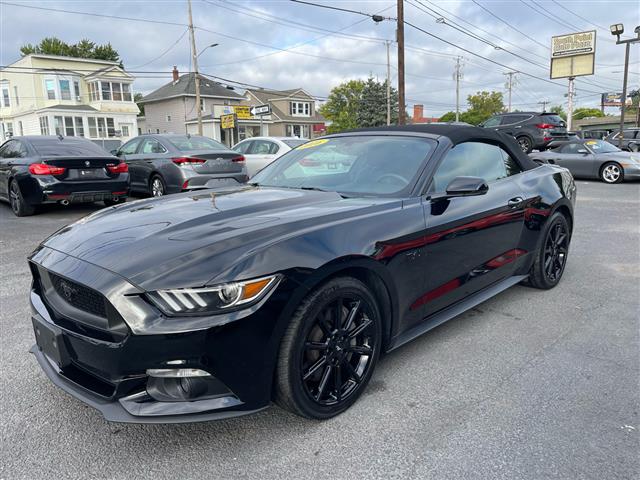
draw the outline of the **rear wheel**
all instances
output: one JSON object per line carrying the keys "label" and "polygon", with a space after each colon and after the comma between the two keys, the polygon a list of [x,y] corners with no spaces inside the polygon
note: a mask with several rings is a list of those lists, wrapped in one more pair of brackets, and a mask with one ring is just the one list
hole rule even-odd
{"label": "rear wheel", "polygon": [[12,210],[16,216],[20,217],[33,215],[35,212],[35,208],[24,200],[17,181],[13,179],[10,184],[9,190],[10,198],[10,202]]}
{"label": "rear wheel", "polygon": [[162,196],[166,194],[166,185],[163,179],[160,175],[155,174],[151,178],[149,184],[149,189],[152,196],[157,197]]}
{"label": "rear wheel", "polygon": [[570,228],[566,217],[557,211],[548,221],[543,234],[543,243],[539,252],[538,252],[530,273],[528,284],[536,288],[545,289],[549,289],[555,287],[559,282],[563,274],[566,263],[570,241]]}
{"label": "rear wheel", "polygon": [[600,173],[600,177],[603,182],[612,184],[616,183],[620,183],[623,179],[623,172],[622,168],[619,164],[612,162],[608,162],[601,167]]}
{"label": "rear wheel", "polygon": [[517,141],[522,151],[527,154],[531,152],[533,147],[533,144],[530,138],[526,136],[521,136],[516,138]]}
{"label": "rear wheel", "polygon": [[375,298],[363,283],[351,277],[339,277],[328,282],[309,295],[296,310],[282,340],[276,375],[276,402],[282,407],[307,418],[324,419],[335,416],[349,408],[363,392],[375,368],[381,350],[381,317]]}

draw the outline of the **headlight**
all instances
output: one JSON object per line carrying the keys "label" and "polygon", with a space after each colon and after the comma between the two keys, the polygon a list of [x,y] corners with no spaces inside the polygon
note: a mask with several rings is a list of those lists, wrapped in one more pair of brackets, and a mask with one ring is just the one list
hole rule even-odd
{"label": "headlight", "polygon": [[279,279],[279,275],[273,275],[256,279],[229,283],[211,287],[158,290],[148,294],[151,301],[167,315],[212,314],[221,313],[242,306],[249,306],[265,297],[275,286]]}

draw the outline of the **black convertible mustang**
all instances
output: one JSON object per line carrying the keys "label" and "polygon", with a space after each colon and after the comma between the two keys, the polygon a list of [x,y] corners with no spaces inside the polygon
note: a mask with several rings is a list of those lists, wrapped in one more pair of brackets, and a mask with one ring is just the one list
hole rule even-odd
{"label": "black convertible mustang", "polygon": [[31,350],[53,383],[102,412],[108,420],[127,422],[184,422],[217,419],[255,412],[274,402],[304,417],[324,419],[343,412],[362,394],[380,356],[521,281],[542,289],[554,288],[563,274],[571,237],[576,187],[569,171],[554,165],[538,165],[523,154],[513,139],[486,129],[455,125],[413,126],[364,130],[328,136],[296,148],[257,174],[252,184],[137,201],[99,211],[64,228],[46,240],[30,257],[32,319],[37,344]]}

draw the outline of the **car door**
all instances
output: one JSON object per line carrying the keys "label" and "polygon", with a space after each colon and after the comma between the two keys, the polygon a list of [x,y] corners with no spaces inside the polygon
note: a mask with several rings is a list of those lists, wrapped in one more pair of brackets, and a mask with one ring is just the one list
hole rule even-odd
{"label": "car door", "polygon": [[591,151],[581,142],[570,142],[557,149],[551,159],[554,162],[551,162],[568,169],[574,176],[581,177],[589,177],[593,175],[595,157]]}
{"label": "car door", "polygon": [[130,183],[132,187],[138,187],[135,189],[140,189],[140,179],[137,174],[138,172],[138,167],[135,156],[142,139],[141,137],[136,137],[120,147],[116,153],[116,155],[127,163],[129,170]]}
{"label": "car door", "polygon": [[12,146],[15,142],[15,140],[8,140],[0,149],[0,197],[3,198],[8,199],[8,179],[10,172],[12,164],[12,152],[13,148]]}
{"label": "car door", "polygon": [[[524,193],[515,176],[522,171],[516,161],[500,146],[479,142],[465,142],[448,151],[437,168],[431,181],[425,205],[425,216],[427,225],[425,255],[426,283],[425,294],[416,302],[426,304],[425,315],[430,315],[484,288],[513,274],[517,258],[521,253],[518,248],[524,224]],[[455,178],[461,176],[480,177],[486,181],[489,187],[487,192],[481,195],[443,199],[434,199],[446,191],[447,185]]]}
{"label": "car door", "polygon": [[280,146],[274,142],[269,140],[255,139],[252,143],[247,152],[246,161],[248,175],[251,177],[260,170],[272,162],[278,157],[278,153]]}
{"label": "car door", "polygon": [[531,115],[503,115],[499,128],[497,130],[501,132],[515,137],[518,133],[522,131],[523,126],[523,122],[524,122],[532,117]]}
{"label": "car door", "polygon": [[132,165],[134,165],[134,172],[132,178],[132,183],[135,182],[136,186],[145,190],[148,188],[150,178],[153,172],[157,170],[164,159],[168,157],[168,151],[157,138],[150,137],[144,137],[141,142],[135,154],[131,156]]}

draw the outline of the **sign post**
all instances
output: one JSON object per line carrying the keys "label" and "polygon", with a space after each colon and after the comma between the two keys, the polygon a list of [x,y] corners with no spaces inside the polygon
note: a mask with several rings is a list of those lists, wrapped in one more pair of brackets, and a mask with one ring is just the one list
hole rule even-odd
{"label": "sign post", "polygon": [[260,120],[260,136],[264,135],[263,134],[263,116],[271,114],[271,106],[269,104],[256,106],[251,107],[250,112],[251,116],[259,116]]}
{"label": "sign post", "polygon": [[[220,115],[220,128],[228,132],[234,132],[236,130],[237,122],[237,118],[235,113],[233,114],[228,114]],[[231,133],[229,139],[228,137],[229,143],[229,147],[231,148],[235,141],[233,133]],[[226,138],[229,135],[225,135]],[[227,138],[224,139],[227,140]]]}
{"label": "sign post", "polygon": [[596,30],[580,32],[556,36],[552,37],[551,48],[550,79],[568,78],[569,83],[568,90],[568,98],[567,131],[572,130],[573,110],[573,101],[575,94],[575,87],[574,83],[575,77],[579,76],[594,75],[595,65]]}

